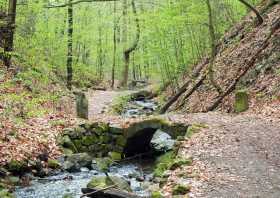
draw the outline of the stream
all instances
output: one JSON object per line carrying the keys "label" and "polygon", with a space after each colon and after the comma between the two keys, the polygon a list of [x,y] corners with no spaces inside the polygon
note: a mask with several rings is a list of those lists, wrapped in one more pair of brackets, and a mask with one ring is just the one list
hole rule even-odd
{"label": "stream", "polygon": [[[69,197],[78,198],[82,195],[81,189],[86,187],[92,177],[97,176],[104,176],[105,174],[99,171],[95,170],[90,170],[87,168],[81,168],[79,172],[74,173],[66,172],[62,171],[55,175],[43,178],[35,178],[31,181],[31,185],[27,187],[17,187],[14,193],[17,198],[62,198],[66,196],[64,195],[69,195]],[[145,160],[144,158],[140,159],[126,160],[128,161],[124,163],[120,163],[110,166],[108,174],[111,176],[116,176],[120,177],[124,179],[129,183],[132,190],[136,195],[143,197],[150,197],[150,187],[154,184],[152,180],[153,180],[152,168],[154,164],[155,160],[151,156]],[[128,103],[123,112],[121,116],[130,117],[135,117],[141,115],[149,115],[153,113],[157,108],[158,104],[151,99],[139,98],[135,100]],[[166,138],[165,132],[162,137]],[[170,145],[170,142],[167,144]]]}
{"label": "stream", "polygon": [[[80,172],[74,173],[62,172],[57,175],[53,176],[46,177],[42,179],[35,179],[31,182],[31,186],[22,188],[18,187],[15,192],[16,198],[62,198],[66,195],[70,195],[74,198],[79,198],[82,194],[81,189],[86,187],[88,182],[90,181],[93,176],[105,176],[105,174],[99,171],[94,170],[90,170],[86,168],[82,168]],[[149,190],[147,189],[152,179],[152,175],[151,170],[144,169],[144,172],[142,167],[152,166],[152,160],[134,161],[133,161],[116,165],[111,166],[108,173],[111,176],[118,176],[123,178],[130,183],[130,186],[134,193],[140,196],[147,197],[150,195]],[[143,178],[144,180],[140,182],[138,178]]]}

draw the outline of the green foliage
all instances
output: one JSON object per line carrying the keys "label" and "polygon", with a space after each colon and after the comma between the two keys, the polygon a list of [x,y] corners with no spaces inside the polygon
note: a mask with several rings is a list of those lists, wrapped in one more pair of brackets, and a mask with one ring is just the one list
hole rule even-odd
{"label": "green foliage", "polygon": [[190,186],[186,186],[180,185],[179,184],[175,186],[172,191],[172,195],[184,195],[189,192],[191,188]]}
{"label": "green foliage", "polygon": [[131,95],[124,95],[126,96],[118,97],[112,102],[111,108],[111,112],[114,114],[121,114],[124,109],[124,108],[131,99]]}
{"label": "green foliage", "polygon": [[173,152],[171,151],[169,152],[168,152],[164,154],[157,158],[155,167],[154,168],[154,176],[157,177],[162,177],[164,172],[169,169],[169,168],[173,162],[173,161],[175,158],[175,156]]}
{"label": "green foliage", "polygon": [[[149,79],[154,82],[161,81],[163,85],[170,84],[175,87],[180,83],[178,78],[184,73],[190,71],[193,64],[209,52],[209,45],[207,21],[207,10],[204,0],[179,0],[171,3],[167,0],[152,1],[153,5],[143,2],[137,2],[138,17],[140,21],[141,35],[140,42],[136,51],[131,55],[130,74],[130,79],[135,78]],[[134,41],[136,27],[132,10],[128,9],[128,19],[127,30],[128,38],[127,42],[123,42],[124,18],[120,17],[122,13],[122,2],[116,1],[117,8],[116,19],[113,14],[113,2],[76,4],[74,9],[73,60],[73,67],[74,73],[73,82],[76,87],[89,87],[110,79],[113,62],[113,32],[115,24],[117,28],[116,71],[116,80],[121,78],[123,67],[123,49]],[[18,6],[17,25],[15,41],[15,47],[20,55],[19,59],[26,64],[40,68],[41,74],[36,74],[32,71],[25,75],[39,75],[43,76],[42,80],[46,81],[50,71],[58,77],[59,81],[65,82],[66,76],[67,34],[67,16],[65,8],[45,9],[45,1],[29,1],[27,5]],[[236,0],[229,0],[225,1],[212,1],[216,36],[218,40],[228,28],[246,14],[246,8]],[[24,76],[24,82],[28,87],[33,85],[30,79]],[[91,19],[98,19],[93,24]]]}
{"label": "green foliage", "polygon": [[192,124],[190,127],[189,126],[185,135],[186,137],[191,138],[192,135],[199,132],[202,128],[208,128],[208,126],[204,124],[200,123],[196,123],[198,124]]}

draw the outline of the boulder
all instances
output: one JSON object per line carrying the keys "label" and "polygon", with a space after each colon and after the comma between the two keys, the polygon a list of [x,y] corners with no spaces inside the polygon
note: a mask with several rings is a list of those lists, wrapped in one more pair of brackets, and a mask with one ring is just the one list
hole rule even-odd
{"label": "boulder", "polygon": [[151,141],[151,145],[154,150],[158,152],[164,152],[172,150],[175,143],[175,140],[172,139],[170,135],[159,129],[158,129],[153,136],[152,140]]}
{"label": "boulder", "polygon": [[109,180],[110,179],[112,184],[116,184],[118,189],[124,190],[128,192],[131,192],[132,191],[130,186],[128,182],[124,179],[122,177],[116,176],[109,176]]}
{"label": "boulder", "polygon": [[109,180],[107,176],[95,176],[95,178],[94,176],[88,184],[87,183],[87,188],[91,188],[102,189],[107,187],[108,186],[112,185],[113,183]]}
{"label": "boulder", "polygon": [[92,160],[92,164],[91,165],[92,169],[104,172],[107,172],[108,171],[110,166],[111,166],[113,162],[112,159],[108,158],[109,157],[105,157],[103,158],[96,158]]}
{"label": "boulder", "polygon": [[54,169],[56,169],[60,167],[62,165],[56,160],[52,159],[48,159],[48,167]]}
{"label": "boulder", "polygon": [[131,192],[131,189],[129,184],[126,180],[121,177],[115,176],[94,176],[91,180],[87,185],[87,188],[96,189],[101,189],[105,188],[109,186],[116,185],[116,187],[114,187],[124,191]]}
{"label": "boulder", "polygon": [[9,184],[15,185],[19,185],[20,183],[20,178],[16,176],[8,176],[6,179],[7,182],[8,180]]}
{"label": "boulder", "polygon": [[118,152],[109,152],[108,155],[113,161],[118,161],[122,159],[122,154]]}
{"label": "boulder", "polygon": [[234,111],[237,113],[243,112],[247,110],[248,110],[249,106],[249,98],[248,94],[246,90],[238,90],[235,94]]}
{"label": "boulder", "polygon": [[61,140],[61,145],[65,148],[67,148],[73,151],[74,152],[78,152],[77,148],[76,147],[72,141],[71,140],[69,136],[68,135],[64,135]]}
{"label": "boulder", "polygon": [[0,190],[0,197],[3,198],[15,198],[15,196],[8,192],[8,190],[3,189],[5,190]]}
{"label": "boulder", "polygon": [[8,163],[7,168],[7,170],[11,172],[16,174],[20,174],[24,172],[28,169],[28,165],[26,161],[20,161],[12,160]]}
{"label": "boulder", "polygon": [[88,104],[88,100],[84,92],[79,92],[81,91],[74,93],[76,97],[76,109],[77,115],[79,118],[88,119],[88,109],[89,105]]}
{"label": "boulder", "polygon": [[62,166],[64,170],[70,171],[71,172],[75,172],[80,170],[80,168],[85,167],[86,167],[90,168],[91,166],[92,161],[92,157],[90,156],[86,153],[76,153],[78,154],[73,154],[66,157],[65,161]]}

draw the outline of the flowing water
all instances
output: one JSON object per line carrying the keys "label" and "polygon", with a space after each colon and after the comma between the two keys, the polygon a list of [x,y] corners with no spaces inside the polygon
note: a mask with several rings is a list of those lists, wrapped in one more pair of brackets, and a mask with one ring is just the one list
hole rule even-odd
{"label": "flowing water", "polygon": [[[17,198],[61,198],[65,195],[68,194],[75,198],[79,198],[82,194],[81,189],[86,187],[87,183],[91,180],[92,177],[105,176],[105,174],[101,172],[94,170],[89,170],[83,167],[81,172],[74,173],[62,172],[57,175],[43,178],[44,179],[35,179],[31,182],[31,186],[22,188],[18,187],[14,193]],[[149,196],[149,191],[150,190],[146,189],[147,185],[152,179],[152,175],[150,170],[145,169],[151,161],[149,159],[149,162],[145,161],[141,162],[137,162],[133,161],[132,162],[115,165],[110,167],[108,174],[111,176],[118,176],[123,178],[129,182],[132,190],[136,194],[140,196],[147,197]],[[140,177],[144,179],[144,180],[140,182],[136,180]],[[145,165],[142,164],[145,163]]]}

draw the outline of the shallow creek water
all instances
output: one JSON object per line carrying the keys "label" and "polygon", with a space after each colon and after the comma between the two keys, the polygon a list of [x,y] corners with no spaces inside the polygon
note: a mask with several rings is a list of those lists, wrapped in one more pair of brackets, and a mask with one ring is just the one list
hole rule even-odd
{"label": "shallow creek water", "polygon": [[[75,198],[79,198],[82,194],[81,189],[86,187],[87,183],[95,176],[104,176],[104,173],[93,170],[89,170],[83,167],[81,172],[74,173],[62,172],[57,175],[43,178],[44,179],[35,179],[31,182],[31,186],[22,188],[18,187],[14,193],[17,198],[61,198],[65,195],[68,194]],[[150,193],[148,189],[146,189],[148,182],[151,182],[152,178],[151,171],[146,169],[146,167],[151,167],[153,162],[151,160],[147,161],[132,161],[128,163],[124,163],[111,166],[108,174],[122,177],[130,183],[131,188],[135,194],[140,195],[138,196],[148,197]],[[137,181],[137,177],[143,177],[144,181],[141,182]]]}

